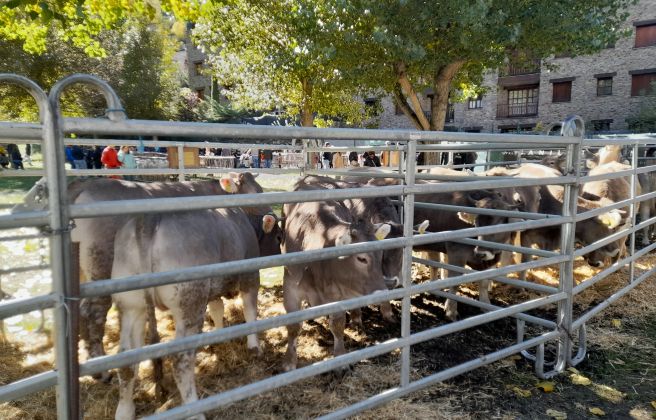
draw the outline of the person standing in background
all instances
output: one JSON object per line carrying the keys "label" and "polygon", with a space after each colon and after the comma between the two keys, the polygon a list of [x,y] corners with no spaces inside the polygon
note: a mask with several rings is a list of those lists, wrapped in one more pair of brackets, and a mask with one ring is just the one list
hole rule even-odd
{"label": "person standing in background", "polygon": [[16,144],[7,144],[7,150],[13,169],[23,169],[24,171],[23,160],[19,149]]}
{"label": "person standing in background", "polygon": [[[136,160],[134,156],[131,152],[130,146],[122,146],[120,151],[119,151],[117,156],[119,161],[124,169],[136,169],[137,165]],[[133,175],[126,175],[123,177],[127,180],[134,180],[135,176]]]}
{"label": "person standing in background", "polygon": [[87,169],[87,163],[85,159],[84,152],[81,146],[77,145],[71,146],[71,154],[73,161],[72,165],[73,169]]}
{"label": "person standing in background", "polygon": [[[113,145],[109,145],[102,151],[101,160],[102,163],[106,169],[119,169],[122,164],[118,159],[118,155]],[[110,176],[110,178],[119,179],[119,176]]]}
{"label": "person standing in background", "polygon": [[27,143],[25,149],[25,157],[24,162],[28,163],[31,167],[32,166],[31,153],[31,144]]}
{"label": "person standing in background", "polygon": [[262,151],[262,154],[264,162],[264,168],[271,168],[271,166],[273,158],[273,151],[269,149],[267,149]]}
{"label": "person standing in background", "polygon": [[375,153],[374,151],[369,151],[364,154],[363,159],[364,161],[363,166],[376,167],[380,167],[381,163],[379,158]]}

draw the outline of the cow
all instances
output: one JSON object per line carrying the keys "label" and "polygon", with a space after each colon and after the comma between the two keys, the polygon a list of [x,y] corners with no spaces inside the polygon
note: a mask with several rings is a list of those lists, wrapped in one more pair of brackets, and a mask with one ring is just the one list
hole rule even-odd
{"label": "cow", "polygon": [[[77,179],[68,185],[68,200],[70,204],[82,204],[103,201],[210,195],[221,195],[233,192],[246,193],[257,193],[263,190],[254,179],[256,175],[247,172],[241,173],[232,172],[218,181],[164,182],[145,183],[103,178]],[[110,278],[114,254],[114,239],[116,232],[128,221],[129,215],[77,219],[71,234],[71,241],[80,243],[80,281],[83,282]],[[86,345],[89,357],[99,357],[104,355],[103,339],[107,313],[111,305],[111,297],[104,296],[95,298],[83,299],[80,306],[81,323],[80,334]],[[46,208],[47,190],[45,179],[41,179],[28,193],[25,199],[25,204],[13,209],[16,212]],[[94,376],[107,382],[112,377],[107,373]]]}
{"label": "cow", "polygon": [[[575,237],[577,242],[584,246],[588,245],[601,239],[610,234],[614,233],[621,224],[623,211],[617,210],[612,210],[598,216],[576,223]],[[526,230],[521,233],[521,245],[525,247],[537,246],[541,249],[554,250],[560,248],[560,225]],[[559,185],[546,185],[539,187],[540,195],[539,212],[545,214],[562,215],[564,188]],[[514,169],[507,169],[504,173],[509,176],[516,176],[524,178],[556,178],[561,176],[560,171],[544,165],[529,163]],[[586,259],[589,265],[598,267],[604,264],[599,258],[603,256],[615,257],[621,251],[616,243],[610,243],[596,252],[586,255]],[[606,198],[597,201],[588,199],[584,197],[577,197],[577,212],[579,213],[611,204],[614,202]],[[530,256],[522,253],[522,262],[527,262]],[[520,278],[525,281],[526,273],[521,272]]]}
{"label": "cow", "polygon": [[[630,176],[618,178],[608,179],[587,182],[581,186],[581,195],[585,198],[597,201],[603,198],[608,199],[613,202],[617,202],[629,199],[631,196],[631,185]],[[606,174],[611,174],[631,169],[630,165],[623,164],[616,161],[611,161],[606,163],[601,164],[590,170],[589,174],[590,176]],[[640,211],[641,216],[645,217],[649,218],[649,205],[652,203],[636,203],[636,212]],[[615,242],[620,251],[615,260],[621,258],[626,253],[626,239],[622,238]],[[637,182],[636,186],[635,196],[642,194],[642,182]],[[594,255],[593,260],[599,261],[603,260],[604,255]],[[629,208],[625,207],[619,211],[623,211],[625,216],[629,214]],[[628,221],[628,217],[623,217],[620,223],[624,224]],[[646,210],[645,215],[643,216],[643,210]],[[648,238],[648,234],[642,236]],[[600,251],[593,251],[597,253]]]}
{"label": "cow", "polygon": [[[284,307],[288,313],[300,310],[304,301],[313,306],[369,294],[388,289],[383,276],[383,251],[374,251],[304,264],[286,266],[283,281]],[[385,238],[393,228],[387,223],[372,224],[370,220],[358,218],[343,201],[327,200],[320,202],[292,203],[284,205],[285,226],[282,250],[287,253],[341,246],[347,244],[371,241]],[[329,316],[329,326],[334,338],[333,352],[336,357],[345,353],[344,342],[345,313],[337,313]],[[287,325],[288,337],[287,349],[282,368],[287,372],[297,367],[297,340],[301,324]],[[293,187],[297,191],[318,189],[302,180]]]}
{"label": "cow", "polygon": [[[246,259],[280,253],[281,232],[275,217],[269,212],[262,214],[263,209],[233,208],[225,209],[194,211],[163,215],[152,214],[132,217],[116,232],[112,274],[112,279],[145,273],[173,270],[185,267]],[[112,296],[119,312],[120,326],[120,352],[143,346],[144,329],[148,313],[155,306],[162,310],[169,310],[174,319],[176,339],[199,333],[202,328],[206,307],[210,304],[210,314],[217,328],[222,326],[223,307],[222,296],[232,296],[236,291],[241,294],[246,322],[253,322],[257,316],[257,294],[259,286],[259,270],[234,275],[222,276],[119,293]],[[195,350],[179,353],[174,358],[174,378],[184,404],[197,400],[194,369]],[[115,416],[117,420],[132,419],[135,415],[133,396],[138,365],[119,368],[119,401]],[[262,350],[255,334],[247,336],[248,348],[260,354]]]}
{"label": "cow", "polygon": [[[387,223],[391,228],[388,238],[395,238],[403,236],[403,228],[398,211],[392,202],[388,197],[375,197],[371,198],[356,198],[341,200],[357,219],[369,220],[372,224]],[[337,189],[367,187],[376,187],[377,179],[353,181],[338,181],[328,177],[310,175],[300,180],[297,189],[311,189],[315,187],[326,189]],[[400,285],[402,262],[402,248],[383,250],[382,265],[382,270],[386,285],[391,289]],[[390,305],[386,303],[380,303],[381,313],[385,320],[390,321],[394,319]],[[352,324],[362,329],[361,311],[357,309],[350,312]],[[422,233],[427,227],[427,220],[420,229]]]}

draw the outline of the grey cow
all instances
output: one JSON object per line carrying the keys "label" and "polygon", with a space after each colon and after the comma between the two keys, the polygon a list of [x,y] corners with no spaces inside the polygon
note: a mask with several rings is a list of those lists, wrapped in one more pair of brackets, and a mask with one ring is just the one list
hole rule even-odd
{"label": "grey cow", "polygon": [[[192,266],[239,260],[280,253],[281,232],[275,217],[266,208],[248,209],[236,208],[187,212],[165,215],[134,216],[117,232],[112,271],[112,277],[117,278],[144,273],[165,271]],[[255,321],[257,314],[257,294],[259,286],[259,270],[234,275],[222,276],[114,294],[113,298],[120,313],[120,352],[142,346],[145,323],[152,306],[171,311],[175,324],[176,339],[199,333],[202,328],[206,306],[210,303],[210,314],[218,328],[222,326],[223,306],[221,298],[239,292],[242,297],[246,322]],[[177,354],[174,359],[174,375],[183,403],[197,401],[194,370],[195,350]],[[120,420],[135,418],[133,396],[138,366],[119,368],[120,398],[115,417]],[[260,345],[255,335],[248,335],[248,348],[261,353]]]}

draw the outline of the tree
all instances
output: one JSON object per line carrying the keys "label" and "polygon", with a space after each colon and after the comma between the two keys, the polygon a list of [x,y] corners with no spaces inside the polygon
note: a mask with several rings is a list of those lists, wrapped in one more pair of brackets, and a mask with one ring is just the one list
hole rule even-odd
{"label": "tree", "polygon": [[[177,117],[177,105],[179,86],[177,68],[172,59],[175,49],[174,41],[169,36],[169,23],[163,20],[158,24],[144,24],[132,19],[113,31],[104,31],[98,35],[98,42],[108,54],[103,58],[89,58],[85,50],[58,39],[55,28],[47,33],[48,50],[39,54],[32,54],[23,50],[21,41],[0,41],[0,72],[16,73],[28,77],[47,90],[60,79],[73,73],[86,73],[95,75],[106,81],[115,88],[131,118],[155,119],[171,119]],[[32,99],[21,89],[2,84],[0,88],[0,107],[4,112],[0,114],[1,119],[37,121],[37,108]],[[100,93],[88,88],[75,86],[63,96],[63,111],[67,116],[102,115],[106,106],[104,99]]]}
{"label": "tree", "polygon": [[82,49],[90,57],[106,57],[108,54],[102,42],[102,35],[105,30],[119,28],[125,21],[133,18],[148,19],[154,22],[158,22],[164,10],[184,19],[196,20],[203,0],[132,0],[128,1],[116,0],[9,0],[0,5],[0,38],[7,40],[20,42],[24,50],[34,54],[48,51],[48,41],[53,31],[56,38]]}
{"label": "tree", "polygon": [[271,1],[255,0],[233,0],[220,3],[208,3],[194,29],[194,38],[208,55],[213,74],[217,79],[218,83],[226,87],[222,93],[238,107],[249,109],[267,109],[282,108],[292,115],[300,115],[301,126],[314,126],[317,122],[314,117],[337,117],[349,122],[360,122],[364,117],[363,107],[356,99],[357,88],[352,78],[346,77],[342,69],[348,69],[347,61],[355,57],[337,53],[349,44],[340,17],[343,10],[336,1],[292,0]]}
{"label": "tree", "polygon": [[[480,86],[484,72],[504,65],[510,57],[517,64],[565,52],[574,55],[593,53],[616,41],[623,33],[619,28],[629,15],[624,10],[636,0],[580,0],[562,1],[540,0],[454,0],[434,1],[408,0],[396,2],[383,2],[376,0],[356,0],[346,3],[350,9],[349,15],[357,19],[355,36],[359,40],[351,44],[357,48],[362,61],[360,76],[362,86],[384,91],[394,96],[397,104],[418,130],[443,130],[450,92],[458,89],[471,91],[473,86]],[[417,94],[427,88],[433,89],[429,120],[424,113]]]}

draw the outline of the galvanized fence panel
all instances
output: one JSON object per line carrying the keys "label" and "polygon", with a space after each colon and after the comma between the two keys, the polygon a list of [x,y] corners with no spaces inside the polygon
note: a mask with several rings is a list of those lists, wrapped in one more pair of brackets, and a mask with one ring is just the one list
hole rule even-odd
{"label": "galvanized fence panel", "polygon": [[[319,129],[312,128],[239,126],[220,124],[130,120],[121,109],[119,99],[107,84],[91,76],[75,75],[60,81],[47,98],[35,84],[17,76],[0,75],[0,82],[18,83],[32,92],[41,109],[42,124],[0,123],[0,138],[34,143],[40,136],[45,149],[46,173],[49,195],[48,208],[30,212],[0,216],[1,230],[22,226],[45,226],[49,232],[53,289],[51,294],[0,303],[0,318],[36,309],[55,308],[56,347],[56,369],[0,387],[0,401],[12,400],[57,384],[57,413],[60,418],[78,417],[77,375],[87,375],[267,330],[392,299],[401,299],[401,335],[386,342],[252,383],[153,416],[150,418],[182,418],[223,406],[330,370],[401,349],[399,386],[325,416],[340,419],[519,352],[535,361],[536,374],[547,378],[580,361],[585,352],[585,324],[590,318],[650,277],[655,268],[634,279],[633,262],[656,246],[635,251],[635,232],[656,222],[655,218],[636,224],[636,204],[654,198],[656,193],[635,194],[638,174],[650,173],[656,166],[637,169],[639,145],[648,143],[649,138],[616,141],[633,147],[633,169],[605,177],[582,177],[580,151],[609,141],[583,139],[583,121],[575,117],[563,122],[563,136],[506,135],[471,133],[420,132],[400,130]],[[400,197],[404,229],[402,238],[186,268],[171,271],[96,281],[81,285],[78,296],[70,264],[70,219],[213,208],[344,199],[360,197]],[[155,286],[288,264],[300,264],[359,253],[403,247],[402,288],[359,297],[148,346],[90,360],[78,366],[72,354],[78,347],[67,341],[67,334],[73,334],[69,309],[78,297],[90,297]],[[140,200],[118,201],[71,205],[67,201],[65,175],[168,174],[183,180],[188,175],[226,172],[227,168],[184,168],[183,160],[175,170],[64,170],[64,144],[107,144],[107,140],[65,139],[69,135],[208,137],[254,140],[252,144],[215,142],[213,146],[300,151],[306,166],[288,171],[259,169],[254,172],[376,176],[400,179],[401,185],[371,188]],[[549,179],[449,177],[416,173],[415,152],[434,152],[547,149],[567,151],[567,176]],[[411,382],[411,345],[508,317],[517,318],[517,344]],[[564,191],[562,215],[478,209],[440,204],[419,204],[417,194],[474,191],[482,189],[562,184]],[[479,272],[413,256],[413,246],[449,241],[538,256],[537,260]],[[415,206],[435,207],[443,211],[468,211],[478,214],[523,218],[520,222],[419,235],[413,233]],[[397,151],[401,157],[398,168],[385,168],[385,172],[325,171],[309,168],[309,155],[325,151],[366,150]],[[427,292],[481,309],[484,313],[417,333],[411,332],[411,296]],[[534,290],[545,296],[503,308],[442,291],[456,285],[488,279]],[[59,110],[59,97],[65,88],[75,83],[89,83],[106,95],[109,119],[63,119]],[[577,215],[578,185],[589,180],[631,176],[632,195],[629,200]],[[573,279],[574,258],[629,235],[631,255],[575,287]],[[630,205],[631,227],[575,251],[575,224],[584,219]],[[560,252],[482,241],[478,236],[549,226],[561,226]],[[631,278],[627,285],[605,301],[576,318],[572,308],[577,294],[630,263]],[[559,263],[560,275],[558,288],[533,284],[506,277],[510,273]],[[455,271],[456,276],[412,284],[412,262]],[[307,140],[378,140],[394,142],[391,146],[326,147],[314,146]],[[173,146],[180,152],[186,147],[209,147],[207,143],[128,140],[110,140],[115,144]],[[545,372],[545,343],[558,343],[557,358],[551,371]],[[530,310],[557,303],[554,321],[525,313]],[[543,332],[531,338],[525,338],[525,322],[543,328]],[[295,144],[261,144],[262,139],[284,140]],[[418,178],[444,181],[439,183],[417,184]],[[488,162],[484,165],[522,163],[522,159],[510,162]],[[572,336],[579,336],[577,354]]]}

